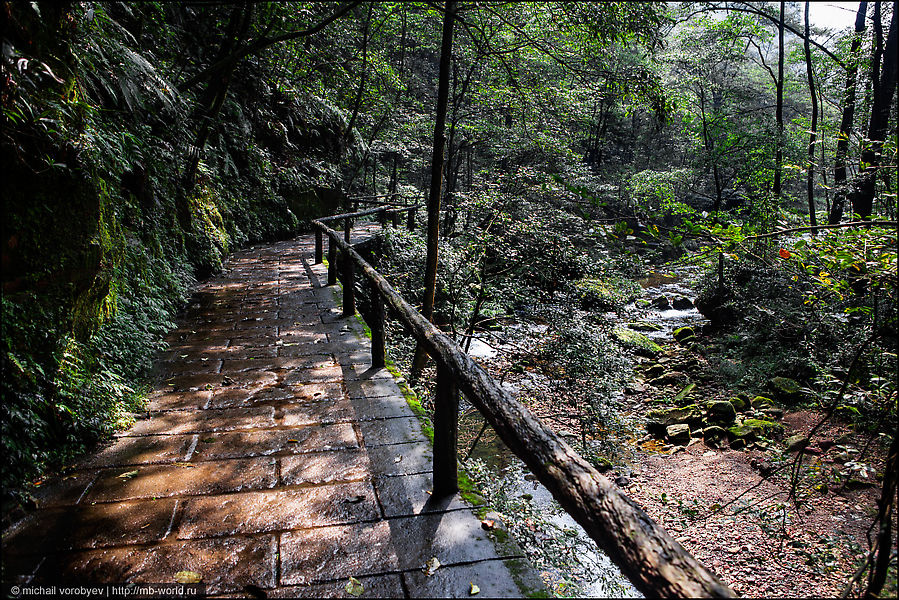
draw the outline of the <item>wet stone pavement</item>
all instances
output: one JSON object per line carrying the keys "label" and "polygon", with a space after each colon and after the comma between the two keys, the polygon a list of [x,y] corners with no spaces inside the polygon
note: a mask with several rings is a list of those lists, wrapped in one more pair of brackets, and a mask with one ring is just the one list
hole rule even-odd
{"label": "wet stone pavement", "polygon": [[[38,508],[3,533],[3,581],[17,584],[171,583],[179,571],[199,572],[208,594],[229,597],[343,597],[350,576],[361,581],[364,597],[469,597],[472,582],[484,597],[517,597],[543,586],[515,543],[496,541],[497,533],[484,531],[471,508],[457,496],[440,500],[430,496],[432,449],[389,372],[370,368],[370,344],[357,320],[340,316],[337,287],[328,288],[325,266],[313,264],[313,237],[306,237],[234,253],[222,275],[198,285],[184,320],[168,337],[169,349],[158,358],[158,384],[149,401],[147,414],[105,447],[81,460],[69,474],[43,485],[36,495]],[[442,565],[430,576],[421,569],[434,556]]]}

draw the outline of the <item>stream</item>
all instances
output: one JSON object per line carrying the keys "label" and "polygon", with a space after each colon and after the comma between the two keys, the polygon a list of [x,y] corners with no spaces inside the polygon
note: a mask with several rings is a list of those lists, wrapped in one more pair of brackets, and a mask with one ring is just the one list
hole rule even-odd
{"label": "stream", "polygon": [[[562,510],[546,488],[534,479],[522,462],[507,448],[488,426],[472,449],[460,446],[460,452],[483,463],[496,480],[490,484],[492,489],[504,489],[506,494],[526,499],[533,513],[539,514],[557,530],[560,537],[569,537],[566,543],[577,550],[577,568],[573,569],[578,586],[577,597],[629,598],[642,596],[573,518]],[[654,273],[637,281],[643,289],[639,298],[625,306],[620,316],[613,312],[606,315],[620,326],[637,323],[651,325],[652,330],[642,328],[640,332],[660,345],[671,341],[673,330],[687,325],[698,327],[708,322],[694,307],[657,307],[652,303],[662,304],[658,299],[663,296],[671,300],[678,298],[695,298],[699,267],[681,267],[667,273]],[[474,357],[489,360],[496,358],[500,351],[513,349],[497,342],[493,335],[472,338],[469,354]],[[484,420],[476,410],[465,411],[460,420],[460,439],[473,439],[483,427]],[[525,372],[521,384],[501,383],[505,389],[517,397],[528,380],[546,379],[538,373]],[[547,572],[552,586],[572,577],[561,569],[541,566],[541,570]],[[545,333],[546,326],[525,325],[535,337]],[[565,438],[569,432],[559,432]]]}

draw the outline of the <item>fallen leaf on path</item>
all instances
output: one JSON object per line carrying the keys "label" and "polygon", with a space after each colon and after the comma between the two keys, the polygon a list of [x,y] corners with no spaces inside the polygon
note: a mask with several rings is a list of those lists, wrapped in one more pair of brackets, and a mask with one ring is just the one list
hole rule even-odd
{"label": "fallen leaf on path", "polygon": [[357,496],[352,496],[345,499],[345,503],[356,504],[360,503],[365,499],[365,495],[355,495]]}
{"label": "fallen leaf on path", "polygon": [[437,557],[433,557],[423,566],[422,570],[426,576],[432,576],[441,565]]}
{"label": "fallen leaf on path", "polygon": [[202,579],[202,575],[196,572],[187,570],[182,570],[175,574],[174,578],[177,583],[186,584],[192,584],[199,583]]}
{"label": "fallen leaf on path", "polygon": [[469,595],[476,595],[480,593],[480,588],[475,584],[471,582],[470,583]]}
{"label": "fallen leaf on path", "polygon": [[364,591],[364,588],[361,582],[357,579],[353,577],[350,577],[348,582],[345,587],[345,591],[349,594],[356,597],[361,596]]}
{"label": "fallen leaf on path", "polygon": [[128,480],[138,475],[139,471],[140,470],[133,470],[135,471],[131,471],[120,474],[118,477],[124,479],[124,480]]}
{"label": "fallen leaf on path", "polygon": [[495,521],[491,519],[486,519],[481,521],[481,527],[485,530],[490,530],[494,528],[495,526]]}
{"label": "fallen leaf on path", "polygon": [[190,463],[184,462],[177,462],[173,463],[173,465],[178,467],[185,468],[194,468],[197,466],[195,465]]}

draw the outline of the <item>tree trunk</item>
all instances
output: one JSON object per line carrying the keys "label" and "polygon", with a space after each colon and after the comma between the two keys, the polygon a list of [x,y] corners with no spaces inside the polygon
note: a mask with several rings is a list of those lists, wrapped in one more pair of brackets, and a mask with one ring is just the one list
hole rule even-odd
{"label": "tree trunk", "polygon": [[[860,181],[853,195],[853,211],[863,219],[869,219],[872,214],[876,182],[881,160],[881,152],[889,127],[890,108],[897,84],[897,34],[897,7],[894,2],[889,32],[886,43],[882,51],[882,62],[879,77],[873,72],[874,84],[873,103],[867,136],[861,158],[862,168],[859,177]],[[875,10],[875,28],[880,29],[880,10]],[[879,61],[879,51],[875,55]]]}
{"label": "tree trunk", "polygon": [[[197,167],[209,136],[211,123],[217,116],[226,97],[232,74],[238,62],[234,60],[227,64],[222,73],[221,77],[208,83],[195,114],[200,122],[194,142],[190,150],[182,177],[182,190],[176,195],[176,213],[182,231],[186,233],[192,229],[192,217],[188,203],[188,199],[194,187]],[[217,55],[217,62],[231,55],[246,37],[252,18],[253,3],[245,3],[232,10],[227,31]]]}
{"label": "tree trunk", "polygon": [[[421,313],[427,320],[432,321],[436,293],[439,235],[439,223],[445,147],[446,142],[445,133],[449,86],[449,76],[452,48],[453,29],[456,5],[455,0],[446,0],[443,24],[436,111],[434,130],[430,185],[428,200],[426,273],[424,283],[425,290]],[[410,377],[417,378],[424,366],[426,357],[424,347],[418,343]]]}
{"label": "tree trunk", "polygon": [[849,137],[852,131],[856,102],[857,68],[862,35],[865,29],[865,20],[867,9],[867,1],[860,1],[855,23],[855,36],[851,43],[844,97],[843,110],[834,163],[834,185],[835,195],[828,220],[828,224],[838,224],[842,219],[847,192],[846,187],[846,162],[848,154]]}
{"label": "tree trunk", "polygon": [[785,3],[783,0],[780,4],[780,13],[778,25],[778,75],[776,85],[776,115],[777,131],[775,143],[775,163],[773,187],[773,192],[775,199],[779,200],[782,194],[782,173],[784,128],[783,115],[784,54],[784,33]]}
{"label": "tree trunk", "polygon": [[809,41],[810,35],[809,10],[810,1],[806,0],[805,7],[805,40],[804,45],[806,61],[808,82],[812,104],[812,116],[811,129],[808,146],[808,158],[807,189],[811,235],[817,234],[817,221],[814,192],[815,167],[814,160],[815,143],[817,139],[818,117],[818,109],[817,96]]}

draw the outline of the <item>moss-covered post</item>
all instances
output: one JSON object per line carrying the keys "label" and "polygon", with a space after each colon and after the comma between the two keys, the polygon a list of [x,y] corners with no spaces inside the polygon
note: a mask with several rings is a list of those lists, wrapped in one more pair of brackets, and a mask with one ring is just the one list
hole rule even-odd
{"label": "moss-covered post", "polygon": [[459,409],[459,391],[451,371],[438,362],[437,376],[434,409],[434,448],[433,471],[433,492],[435,497],[444,497],[458,492],[457,453],[458,415]]}
{"label": "moss-covered post", "polygon": [[348,256],[343,256],[343,316],[347,317],[355,315],[355,302],[354,264],[352,259]]}
{"label": "moss-covered post", "polygon": [[323,255],[323,242],[322,233],[320,230],[316,230],[315,235],[315,255],[314,264],[318,264],[322,263]]}
{"label": "moss-covered post", "polygon": [[331,286],[336,284],[337,280],[336,272],[337,252],[337,245],[335,241],[329,237],[328,254],[328,285]]}
{"label": "moss-covered post", "polygon": [[368,324],[371,331],[371,342],[372,364],[372,368],[384,368],[386,360],[385,339],[385,311],[384,302],[377,287],[374,283],[370,283],[369,287],[370,291],[371,305],[371,318]]}

